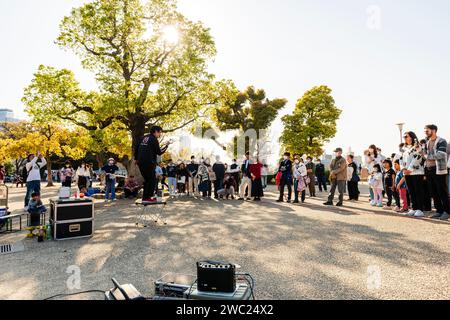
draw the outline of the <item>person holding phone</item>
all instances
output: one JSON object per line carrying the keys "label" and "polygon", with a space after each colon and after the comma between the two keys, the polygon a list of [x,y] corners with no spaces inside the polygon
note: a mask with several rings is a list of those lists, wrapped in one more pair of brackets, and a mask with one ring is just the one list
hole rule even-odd
{"label": "person holding phone", "polygon": [[173,142],[170,141],[161,146],[160,145],[159,140],[163,132],[162,128],[158,126],[153,126],[151,129],[150,134],[144,136],[135,148],[134,157],[137,164],[144,179],[143,203],[156,203],[157,201],[155,194],[157,180],[155,172],[158,157],[165,153]]}
{"label": "person holding phone", "polygon": [[26,182],[27,190],[24,201],[24,210],[28,212],[28,206],[30,199],[32,193],[40,193],[41,187],[41,169],[45,167],[47,163],[46,159],[38,152],[35,154],[30,154],[27,158],[27,162],[25,166],[26,174]]}

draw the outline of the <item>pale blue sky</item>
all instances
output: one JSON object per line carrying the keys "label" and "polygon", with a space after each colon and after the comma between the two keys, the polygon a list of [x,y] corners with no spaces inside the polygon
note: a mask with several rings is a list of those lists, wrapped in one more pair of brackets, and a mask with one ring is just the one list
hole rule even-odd
{"label": "pale blue sky", "polygon": [[[415,130],[421,135],[424,124],[435,123],[441,127],[440,134],[450,139],[450,0],[419,0],[373,1],[359,0],[179,0],[180,9],[193,20],[200,20],[210,27],[218,48],[218,55],[211,69],[220,78],[232,78],[241,89],[250,84],[265,88],[270,97],[285,97],[290,101],[286,112],[290,112],[298,99],[307,90],[316,85],[325,84],[331,87],[337,103],[343,110],[336,137],[327,147],[328,151],[338,145],[360,152],[371,143],[379,144],[388,155],[395,150],[400,138],[395,123],[406,122],[407,128]],[[23,88],[27,85],[39,63],[73,69],[85,88],[92,88],[95,84],[90,74],[82,70],[78,60],[72,53],[61,50],[53,42],[58,33],[58,25],[63,16],[69,13],[70,8],[87,1],[77,0],[0,0],[0,28],[2,72],[0,79],[0,107],[12,108],[18,117],[25,118],[20,100]],[[369,16],[367,11],[370,6],[377,6],[381,13],[380,30],[367,27]]]}

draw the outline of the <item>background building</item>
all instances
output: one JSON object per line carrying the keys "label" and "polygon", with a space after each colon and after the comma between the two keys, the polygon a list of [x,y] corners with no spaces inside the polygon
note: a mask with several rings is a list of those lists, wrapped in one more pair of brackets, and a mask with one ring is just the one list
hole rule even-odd
{"label": "background building", "polygon": [[18,122],[19,120],[14,118],[14,115],[13,110],[5,108],[0,108],[0,123],[11,122]]}

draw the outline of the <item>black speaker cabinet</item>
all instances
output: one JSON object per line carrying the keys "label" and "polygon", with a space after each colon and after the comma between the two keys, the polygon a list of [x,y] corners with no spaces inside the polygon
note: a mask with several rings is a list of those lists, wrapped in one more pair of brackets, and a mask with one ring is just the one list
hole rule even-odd
{"label": "black speaker cabinet", "polygon": [[80,238],[91,237],[94,232],[94,205],[92,200],[88,199],[83,199],[61,200],[50,200],[50,219],[52,226],[53,235],[55,240],[63,240]]}
{"label": "black speaker cabinet", "polygon": [[54,239],[57,240],[63,240],[90,237],[93,235],[94,227],[94,222],[91,218],[90,220],[81,220],[61,222],[52,223]]}
{"label": "black speaker cabinet", "polygon": [[59,222],[76,220],[89,219],[94,219],[94,205],[92,200],[88,199],[78,199],[76,200],[50,200],[50,218],[52,221]]}
{"label": "black speaker cabinet", "polygon": [[235,266],[231,264],[226,264],[211,262],[205,261],[207,262],[197,262],[197,285],[198,291],[209,292],[215,292],[232,293],[236,291],[236,287]]}

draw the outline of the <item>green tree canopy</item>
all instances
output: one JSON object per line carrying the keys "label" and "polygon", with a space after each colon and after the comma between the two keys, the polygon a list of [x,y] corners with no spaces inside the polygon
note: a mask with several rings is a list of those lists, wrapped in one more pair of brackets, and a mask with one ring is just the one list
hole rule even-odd
{"label": "green tree canopy", "polygon": [[[249,129],[254,129],[259,140],[267,137],[260,137],[260,130],[265,130],[269,128],[278,115],[280,110],[288,103],[286,99],[277,98],[270,100],[267,96],[265,90],[249,86],[246,90],[241,92],[237,90],[233,84],[229,83],[227,86],[223,86],[220,96],[222,97],[221,104],[213,110],[211,118],[214,125],[219,131],[234,130],[238,130],[242,133],[246,133]],[[233,156],[238,156],[238,137],[236,136],[231,146],[233,150]],[[245,151],[250,151],[251,147],[249,140],[245,140]],[[253,146],[257,148],[257,152],[260,152],[259,148],[264,147],[253,140]]]}
{"label": "green tree canopy", "polygon": [[250,85],[245,91],[241,92],[231,86],[229,90],[234,91],[233,95],[222,95],[228,97],[226,102],[216,109],[214,116],[215,124],[221,131],[230,130],[241,130],[245,132],[250,129],[261,130],[269,128],[272,123],[276,118],[279,112],[286,105],[287,100],[278,98],[271,100],[267,98],[265,90],[256,88]]}
{"label": "green tree canopy", "polygon": [[79,56],[84,67],[95,74],[99,87],[98,91],[88,92],[83,91],[70,70],[59,70],[49,66],[40,66],[31,83],[25,90],[23,99],[29,113],[37,119],[49,119],[56,118],[68,121],[91,131],[103,130],[118,121],[130,134],[134,145],[145,132],[145,128],[155,124],[163,125],[167,131],[173,131],[184,127],[194,122],[205,109],[216,104],[220,98],[218,94],[224,82],[216,83],[212,74],[207,72],[207,64],[216,54],[215,44],[208,29],[198,22],[191,22],[178,12],[174,0],[95,0],[78,8],[74,8],[69,16],[65,17],[61,23],[57,44],[61,47],[72,51]]}
{"label": "green tree canopy", "polygon": [[337,130],[336,123],[339,118],[342,111],[335,105],[335,101],[331,94],[332,90],[326,86],[317,86],[306,92],[302,98],[298,100],[293,114],[289,115],[283,117],[284,129],[281,138],[282,145],[288,150],[300,154],[306,154],[317,157],[323,154],[323,145],[336,135]]}

